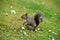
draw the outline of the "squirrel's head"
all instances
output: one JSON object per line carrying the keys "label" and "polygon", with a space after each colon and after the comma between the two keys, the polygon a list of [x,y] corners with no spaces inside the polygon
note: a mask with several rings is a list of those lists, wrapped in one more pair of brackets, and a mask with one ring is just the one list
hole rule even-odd
{"label": "squirrel's head", "polygon": [[22,19],[26,19],[28,15],[27,13],[23,14],[21,17]]}

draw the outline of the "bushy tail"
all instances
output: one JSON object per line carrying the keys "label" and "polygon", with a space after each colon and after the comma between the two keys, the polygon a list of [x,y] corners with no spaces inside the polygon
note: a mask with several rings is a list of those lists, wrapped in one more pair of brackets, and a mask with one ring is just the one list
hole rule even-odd
{"label": "bushy tail", "polygon": [[37,27],[39,24],[39,23],[43,21],[43,19],[42,14],[38,13],[37,12],[34,16],[34,20],[35,20]]}

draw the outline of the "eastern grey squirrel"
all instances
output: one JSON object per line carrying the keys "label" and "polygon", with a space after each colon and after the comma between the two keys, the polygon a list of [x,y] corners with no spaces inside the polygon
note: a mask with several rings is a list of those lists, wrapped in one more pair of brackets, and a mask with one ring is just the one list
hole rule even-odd
{"label": "eastern grey squirrel", "polygon": [[43,17],[41,13],[36,13],[34,16],[34,18],[28,16],[30,15],[26,14],[28,13],[24,14],[20,17],[26,21],[26,22],[23,23],[23,25],[26,24],[27,28],[33,31],[35,30],[35,29],[39,24],[39,23],[43,21]]}

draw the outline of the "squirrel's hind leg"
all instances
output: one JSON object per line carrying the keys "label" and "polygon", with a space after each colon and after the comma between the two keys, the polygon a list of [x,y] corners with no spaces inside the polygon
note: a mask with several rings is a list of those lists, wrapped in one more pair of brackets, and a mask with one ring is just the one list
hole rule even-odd
{"label": "squirrel's hind leg", "polygon": [[30,25],[26,25],[27,27],[27,29],[34,31],[36,30]]}

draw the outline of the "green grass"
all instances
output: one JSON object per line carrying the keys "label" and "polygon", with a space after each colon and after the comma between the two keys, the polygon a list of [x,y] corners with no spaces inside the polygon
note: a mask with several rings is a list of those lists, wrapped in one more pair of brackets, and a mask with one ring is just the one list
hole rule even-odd
{"label": "green grass", "polygon": [[[59,31],[60,27],[60,4],[59,6],[60,2],[59,0],[0,0],[0,40],[50,40],[48,39],[52,40],[53,36],[55,39],[56,40],[60,40],[60,29]],[[38,27],[36,30],[39,28],[42,29],[42,30],[34,32],[30,31],[26,29],[22,29],[23,26],[22,25],[24,21],[24,20],[21,19],[21,15],[27,12],[29,15],[29,16],[34,17],[32,16],[36,13],[34,12],[42,12],[43,16],[44,16],[44,20],[43,21]],[[12,14],[11,11],[11,10],[15,10],[16,12],[16,14]],[[25,31],[27,34],[26,36],[24,33]],[[6,16],[6,13],[8,13],[8,16]],[[10,7],[13,6],[13,8]],[[50,32],[48,31],[51,30]]]}

